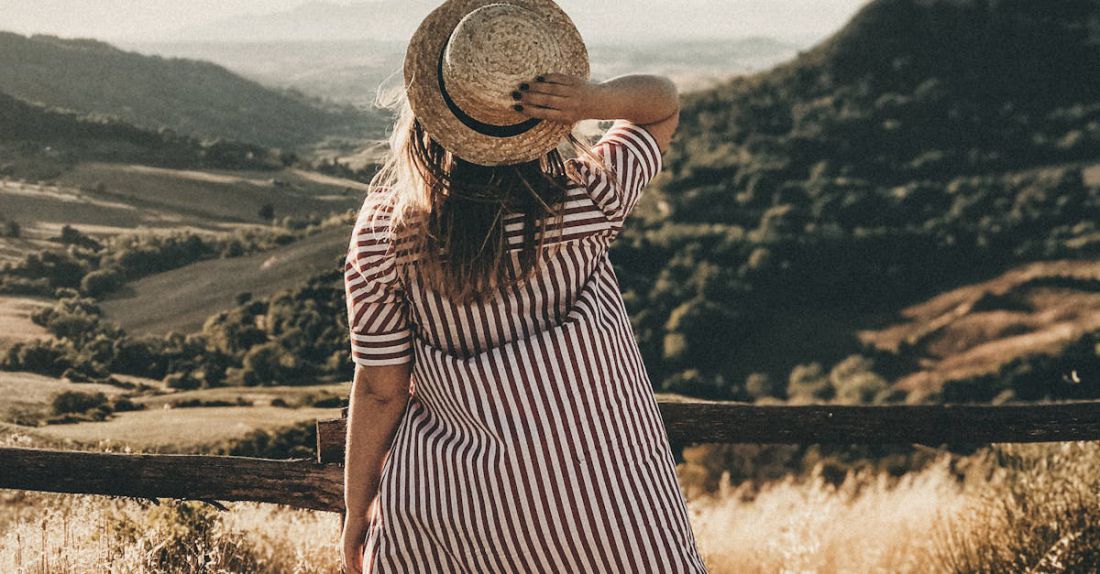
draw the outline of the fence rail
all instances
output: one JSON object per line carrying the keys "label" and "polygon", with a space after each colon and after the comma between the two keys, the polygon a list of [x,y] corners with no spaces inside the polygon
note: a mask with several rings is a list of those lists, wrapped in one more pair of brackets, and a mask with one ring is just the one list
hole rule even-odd
{"label": "fence rail", "polygon": [[[1100,401],[1001,406],[985,405],[853,406],[844,405],[756,406],[742,403],[693,401],[658,403],[670,442],[677,444],[701,443],[856,444],[914,444],[936,445],[946,443],[1038,442],[1100,439]],[[317,427],[317,450],[319,462],[341,462],[344,454],[346,407],[340,419],[319,421]]]}
{"label": "fence rail", "polygon": [[[806,405],[802,406],[758,406],[735,403],[695,401],[658,403],[670,441],[677,444],[708,442],[753,443],[913,444],[1074,441],[1079,440],[1100,440],[1100,401],[1001,406],[979,405],[865,406]],[[343,509],[342,490],[346,408],[340,418],[317,421],[317,460],[273,460],[226,456],[101,453],[25,448],[0,448],[0,488],[155,498],[170,498],[279,503],[294,507],[336,512]]]}

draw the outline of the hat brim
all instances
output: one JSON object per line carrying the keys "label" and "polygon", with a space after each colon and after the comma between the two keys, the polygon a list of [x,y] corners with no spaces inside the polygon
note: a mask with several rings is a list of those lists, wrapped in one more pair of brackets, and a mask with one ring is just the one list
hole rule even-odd
{"label": "hat brim", "polygon": [[[560,141],[569,134],[573,126],[562,122],[535,119],[533,128],[510,130],[506,127],[492,134],[473,128],[455,114],[441,92],[439,78],[440,57],[449,37],[462,19],[473,10],[496,3],[502,0],[449,0],[434,10],[423,20],[410,41],[404,60],[404,75],[406,94],[413,112],[433,139],[453,154],[471,163],[490,166],[520,163],[533,160],[555,148]],[[553,0],[507,0],[507,2],[537,12],[554,30],[558,31],[563,54],[562,69],[544,71],[563,73],[588,79],[590,73],[587,49],[573,22]]]}

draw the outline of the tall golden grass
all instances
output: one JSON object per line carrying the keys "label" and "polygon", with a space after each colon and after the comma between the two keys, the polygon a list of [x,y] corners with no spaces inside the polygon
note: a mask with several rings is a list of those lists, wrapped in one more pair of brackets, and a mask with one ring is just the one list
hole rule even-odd
{"label": "tall golden grass", "polygon": [[[839,485],[823,476],[819,467],[807,476],[780,480],[756,489],[724,482],[717,493],[688,500],[697,539],[712,573],[1073,573],[1096,572],[1100,562],[1100,442],[1022,446],[998,445],[965,458],[945,455],[932,464],[898,479],[869,471],[853,472]],[[227,512],[199,502],[147,501],[101,497],[0,491],[0,572],[16,574],[223,572],[288,574],[339,573],[337,545],[338,523],[336,515],[247,503],[230,504]]]}

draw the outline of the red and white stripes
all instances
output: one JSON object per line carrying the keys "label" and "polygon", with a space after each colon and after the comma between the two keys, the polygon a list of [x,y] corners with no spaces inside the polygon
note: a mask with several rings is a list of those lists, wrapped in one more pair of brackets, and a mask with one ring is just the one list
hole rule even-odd
{"label": "red and white stripes", "polygon": [[662,167],[656,141],[642,127],[619,120],[594,148],[614,169],[610,177],[584,159],[571,159],[586,180],[569,194],[562,237],[532,280],[482,304],[458,305],[417,280],[415,258],[403,263],[388,250],[385,228],[357,224],[345,268],[354,362],[366,366],[413,362],[413,393],[385,464],[366,549],[367,572],[706,573],[695,544],[662,422],[606,250],[647,184]]}

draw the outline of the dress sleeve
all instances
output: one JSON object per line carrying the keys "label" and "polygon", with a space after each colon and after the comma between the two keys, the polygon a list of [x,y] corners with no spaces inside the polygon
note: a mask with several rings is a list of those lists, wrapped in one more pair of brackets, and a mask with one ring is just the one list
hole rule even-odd
{"label": "dress sleeve", "polygon": [[619,119],[613,124],[593,147],[594,154],[605,162],[610,169],[610,173],[606,172],[590,158],[583,156],[577,158],[579,171],[587,179],[587,187],[593,201],[613,222],[621,224],[637,204],[646,185],[659,173],[662,167],[662,154],[654,137],[644,127],[629,121]]}
{"label": "dress sleeve", "polygon": [[406,297],[397,278],[396,262],[389,248],[388,232],[376,227],[365,225],[361,216],[352,234],[345,262],[344,284],[351,344],[351,358],[354,363],[366,366],[397,365],[413,361]]}

